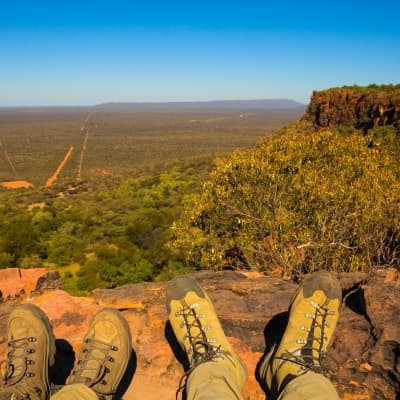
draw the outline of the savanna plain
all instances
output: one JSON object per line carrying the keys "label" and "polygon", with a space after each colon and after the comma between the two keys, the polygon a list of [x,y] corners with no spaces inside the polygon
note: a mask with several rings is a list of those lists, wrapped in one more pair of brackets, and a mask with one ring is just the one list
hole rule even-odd
{"label": "savanna plain", "polygon": [[228,110],[174,111],[151,111],[129,112],[125,110],[106,110],[93,107],[72,107],[68,108],[0,108],[0,267],[43,267],[59,270],[67,290],[75,294],[86,295],[95,287],[112,287],[126,283],[170,278],[180,272],[196,268],[196,262],[188,264],[182,254],[172,245],[171,228],[184,212],[186,204],[201,191],[218,159],[236,150],[243,150],[257,146],[261,139],[300,117],[305,109],[237,112]]}

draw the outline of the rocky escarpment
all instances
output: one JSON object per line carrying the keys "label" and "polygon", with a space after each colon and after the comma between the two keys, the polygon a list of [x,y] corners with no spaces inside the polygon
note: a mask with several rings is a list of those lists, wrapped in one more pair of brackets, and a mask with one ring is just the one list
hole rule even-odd
{"label": "rocky escarpment", "polygon": [[400,130],[400,85],[384,85],[380,86],[372,85],[367,87],[354,86],[350,87],[336,88],[320,91],[314,91],[309,105],[303,118],[303,120],[309,121],[319,128],[328,128],[340,126],[351,126],[366,131],[374,127],[386,125],[393,125]]}
{"label": "rocky escarpment", "polygon": [[[0,306],[0,359],[6,358],[6,321],[14,305],[23,302],[31,302],[42,308],[50,318],[57,340],[56,364],[52,372],[53,387],[63,384],[72,367],[75,357],[81,346],[83,337],[95,312],[105,306],[119,309],[128,321],[133,337],[133,357],[126,379],[126,392],[123,398],[127,400],[158,400],[161,392],[164,399],[174,399],[185,361],[168,323],[165,305],[165,294],[167,283],[145,283],[125,286],[120,288],[96,290],[91,298],[79,298],[71,296],[63,291],[57,273],[40,270],[2,270],[0,274],[0,287],[4,298]],[[370,274],[354,273],[338,275],[343,293],[343,302],[339,322],[327,356],[327,362],[333,383],[342,399],[351,400],[383,399],[394,400],[400,395],[400,281],[398,270],[376,270]],[[247,366],[249,375],[244,391],[244,399],[265,400],[265,394],[258,380],[258,365],[265,351],[278,341],[283,332],[287,319],[287,307],[298,286],[296,282],[265,276],[259,273],[226,271],[217,273],[211,272],[201,272],[193,274],[207,291],[212,299],[228,338]]]}

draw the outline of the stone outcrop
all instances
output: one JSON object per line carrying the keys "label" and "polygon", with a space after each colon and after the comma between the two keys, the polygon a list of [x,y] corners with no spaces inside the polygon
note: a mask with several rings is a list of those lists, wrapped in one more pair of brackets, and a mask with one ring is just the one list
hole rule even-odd
{"label": "stone outcrop", "polygon": [[[161,397],[173,400],[185,365],[185,359],[168,324],[165,306],[165,294],[167,283],[146,283],[124,286],[119,288],[95,290],[91,298],[79,298],[71,296],[62,290],[57,274],[38,269],[28,275],[2,270],[0,274],[0,287],[8,296],[0,305],[0,359],[6,359],[6,325],[8,316],[13,306],[21,302],[31,302],[42,308],[50,318],[57,340],[57,355],[52,377],[54,387],[63,384],[69,373],[93,314],[102,307],[113,307],[122,311],[130,326],[133,338],[133,356],[126,382],[125,400],[155,400]],[[338,275],[343,291],[343,304],[338,326],[327,357],[327,362],[333,383],[342,399],[397,399],[400,393],[400,278],[398,270],[376,270],[370,274],[355,273]],[[226,271],[217,273],[211,272],[201,272],[193,274],[207,291],[212,299],[228,338],[247,366],[249,375],[244,391],[244,399],[260,400],[265,399],[265,394],[257,379],[257,366],[266,349],[270,348],[281,336],[287,320],[287,307],[298,286],[295,282],[272,277],[266,277],[259,273]],[[6,280],[9,287],[21,288],[25,286],[24,291],[4,289]]]}
{"label": "stone outcrop", "polygon": [[49,289],[60,289],[62,286],[59,274],[55,271],[47,271],[45,268],[29,269],[8,268],[0,270],[0,301],[17,300],[15,299],[29,297],[31,292],[37,293],[42,290]]}
{"label": "stone outcrop", "polygon": [[400,85],[390,85],[380,86],[372,85],[368,87],[360,87],[356,86],[350,87],[336,88],[320,91],[314,91],[309,105],[302,119],[311,122],[318,128],[330,128],[340,126],[349,126],[366,131],[371,128],[378,126],[393,125],[400,130]]}

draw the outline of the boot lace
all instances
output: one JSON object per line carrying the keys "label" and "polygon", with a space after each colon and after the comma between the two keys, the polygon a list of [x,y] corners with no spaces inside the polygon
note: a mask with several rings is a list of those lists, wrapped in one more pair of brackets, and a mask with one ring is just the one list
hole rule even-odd
{"label": "boot lace", "polygon": [[40,398],[42,391],[38,386],[30,385],[26,378],[34,378],[36,373],[29,371],[29,366],[34,365],[35,361],[29,358],[32,353],[33,355],[36,351],[31,345],[38,340],[34,337],[27,337],[8,341],[8,358],[5,366],[6,370],[4,374],[1,377],[1,389],[4,390],[10,389],[14,395],[13,399],[30,400],[32,389],[37,397]]}
{"label": "boot lace", "polygon": [[[310,327],[302,326],[299,328],[303,331],[308,331],[308,336],[306,340],[302,339],[297,339],[297,343],[302,346],[292,351],[287,350],[278,358],[284,361],[288,361],[300,365],[300,371],[311,371],[328,376],[328,369],[323,366],[324,360],[326,356],[326,352],[324,350],[324,343],[329,339],[324,330],[330,325],[326,318],[335,314],[335,312],[326,307],[311,300],[311,304],[315,310],[314,313],[306,313],[304,317],[312,319],[311,325]],[[315,331],[318,327],[320,330],[320,335],[316,336]]]}
{"label": "boot lace", "polygon": [[95,385],[107,385],[106,375],[110,372],[110,370],[105,363],[114,363],[114,358],[111,353],[118,351],[118,347],[114,345],[100,341],[99,339],[87,338],[84,343],[85,345],[82,350],[81,355],[74,370],[73,370],[72,375],[74,376],[73,381],[75,383],[81,382],[93,389],[99,397],[99,400],[105,400],[106,398],[103,394],[99,392],[99,387]]}
{"label": "boot lace", "polygon": [[182,340],[189,340],[189,345],[188,356],[192,356],[191,359],[190,367],[181,378],[178,389],[176,393],[176,399],[178,399],[180,393],[185,389],[187,379],[191,372],[199,365],[213,360],[217,358],[223,359],[225,358],[229,360],[234,364],[231,354],[221,348],[221,345],[216,345],[216,339],[207,337],[206,331],[212,330],[211,326],[203,325],[201,319],[206,317],[206,314],[199,313],[196,311],[199,307],[199,303],[194,303],[189,305],[183,300],[181,310],[177,311],[175,315],[184,319],[181,324],[181,328],[186,327],[187,331]]}

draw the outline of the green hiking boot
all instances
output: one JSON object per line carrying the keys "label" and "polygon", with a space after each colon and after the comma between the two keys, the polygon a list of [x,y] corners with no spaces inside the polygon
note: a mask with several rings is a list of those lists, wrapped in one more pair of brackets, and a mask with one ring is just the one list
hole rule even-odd
{"label": "green hiking boot", "polygon": [[298,290],[290,306],[288,324],[279,345],[271,350],[270,354],[265,358],[260,368],[260,376],[265,383],[273,398],[276,398],[283,389],[292,379],[309,371],[325,374],[327,373],[323,366],[324,357],[338,320],[340,304],[342,299],[340,285],[337,279],[327,272],[317,272],[305,281]]}
{"label": "green hiking boot", "polygon": [[15,307],[9,316],[8,325],[8,339],[7,369],[4,379],[5,384],[0,393],[0,400],[44,400],[48,398],[50,393],[49,376],[49,367],[54,363],[55,347],[55,340],[49,320],[43,312],[39,308],[32,304],[24,304]]}
{"label": "green hiking boot", "polygon": [[117,390],[120,383],[126,371],[130,358],[132,350],[132,342],[130,330],[128,324],[120,312],[116,310],[106,308],[99,311],[94,317],[87,333],[84,339],[84,343],[76,364],[68,381],[69,384],[77,383],[81,383],[92,389],[101,400],[110,400],[116,398]]}
{"label": "green hiking boot", "polygon": [[246,370],[242,362],[235,352],[230,344],[227,340],[222,327],[219,321],[211,301],[205,292],[194,279],[187,276],[180,276],[171,281],[168,287],[166,299],[168,315],[172,328],[179,343],[186,352],[190,365],[187,375],[196,367],[200,364],[210,361],[220,363],[230,370],[237,379],[239,387],[242,388],[247,376]]}

